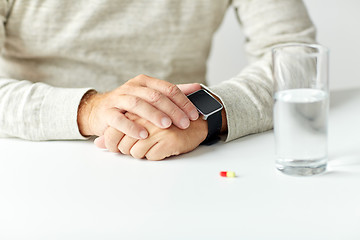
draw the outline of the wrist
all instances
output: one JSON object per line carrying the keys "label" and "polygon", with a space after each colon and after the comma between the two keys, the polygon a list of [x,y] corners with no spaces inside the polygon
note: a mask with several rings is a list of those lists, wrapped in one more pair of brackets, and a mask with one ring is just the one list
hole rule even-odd
{"label": "wrist", "polygon": [[192,132],[196,135],[197,136],[194,136],[199,138],[199,143],[203,142],[206,138],[208,134],[208,125],[207,121],[200,117],[196,120],[191,122],[194,124],[194,128],[192,129],[196,130]]}
{"label": "wrist", "polygon": [[[220,132],[221,134],[226,133],[228,129],[227,126],[227,119],[226,114],[225,107],[223,107],[223,109],[221,111],[222,124]],[[224,104],[223,103],[219,97],[214,94],[211,95],[215,98],[224,106]]]}
{"label": "wrist", "polygon": [[222,119],[222,124],[220,132],[222,134],[227,132],[228,130],[227,124],[227,120],[225,108],[223,108],[221,113]]}
{"label": "wrist", "polygon": [[187,96],[192,103],[196,106],[199,112],[203,117],[203,119],[206,119],[207,124],[208,128],[206,139],[201,143],[206,145],[210,145],[216,142],[220,139],[220,135],[222,128],[226,128],[226,124],[223,124],[223,120],[226,116],[223,111],[223,106],[217,97],[218,96],[213,96],[213,94],[204,89],[200,90],[192,93]]}
{"label": "wrist", "polygon": [[78,125],[79,131],[83,136],[89,136],[94,135],[91,130],[91,128],[89,122],[90,116],[92,109],[93,101],[97,93],[95,90],[91,90],[86,93],[85,93],[80,102],[78,109],[77,121]]}

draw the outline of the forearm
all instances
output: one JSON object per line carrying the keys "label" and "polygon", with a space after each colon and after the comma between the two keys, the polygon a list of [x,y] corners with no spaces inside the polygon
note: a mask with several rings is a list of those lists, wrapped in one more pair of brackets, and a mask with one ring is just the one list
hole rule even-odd
{"label": "forearm", "polygon": [[34,83],[27,81],[20,81],[12,79],[6,79],[2,78],[0,81],[0,131],[3,135],[32,140],[78,139],[83,139],[78,130],[77,121],[77,110],[81,98],[88,89],[71,89],[57,88],[41,83]]}

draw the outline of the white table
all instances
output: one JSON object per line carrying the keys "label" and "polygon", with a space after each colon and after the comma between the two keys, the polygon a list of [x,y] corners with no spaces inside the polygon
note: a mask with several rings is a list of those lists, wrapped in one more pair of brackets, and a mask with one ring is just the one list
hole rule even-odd
{"label": "white table", "polygon": [[[191,153],[163,161],[153,162],[110,153],[96,148],[90,141],[66,141],[32,142],[15,139],[0,139],[0,239],[67,239],[124,239],[182,239],[322,239],[360,239],[360,90],[349,90],[332,93],[330,117],[330,143],[328,171],[324,174],[312,177],[291,177],[278,172],[274,166],[274,145],[272,132],[249,136],[226,144],[221,143],[211,146],[202,146]],[[234,170],[239,177],[233,179],[220,177],[219,172],[223,170]]]}

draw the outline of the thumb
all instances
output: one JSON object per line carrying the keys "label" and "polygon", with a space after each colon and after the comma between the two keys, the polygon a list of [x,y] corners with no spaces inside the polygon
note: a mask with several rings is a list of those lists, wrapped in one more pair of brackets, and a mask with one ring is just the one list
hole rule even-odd
{"label": "thumb", "polygon": [[178,84],[177,87],[186,95],[187,95],[201,89],[201,88],[200,84],[196,83],[191,83],[189,84]]}

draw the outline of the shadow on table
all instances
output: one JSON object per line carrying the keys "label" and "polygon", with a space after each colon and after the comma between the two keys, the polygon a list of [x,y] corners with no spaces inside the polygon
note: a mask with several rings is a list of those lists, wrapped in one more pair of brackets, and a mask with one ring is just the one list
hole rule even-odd
{"label": "shadow on table", "polygon": [[341,90],[332,91],[330,94],[330,109],[333,109],[344,104],[353,98],[359,96],[360,90],[358,87],[357,89],[353,89]]}
{"label": "shadow on table", "polygon": [[333,154],[329,156],[329,164],[331,164],[333,166],[345,166],[356,165],[360,166],[360,150],[355,150],[353,151],[348,151],[345,153],[339,153]]}
{"label": "shadow on table", "polygon": [[360,172],[358,171],[360,166],[360,150],[356,150],[352,151],[347,151],[343,153],[340,152],[329,156],[329,160],[328,163],[329,171],[326,172],[325,175],[331,175],[344,176],[355,175],[360,177]]}

